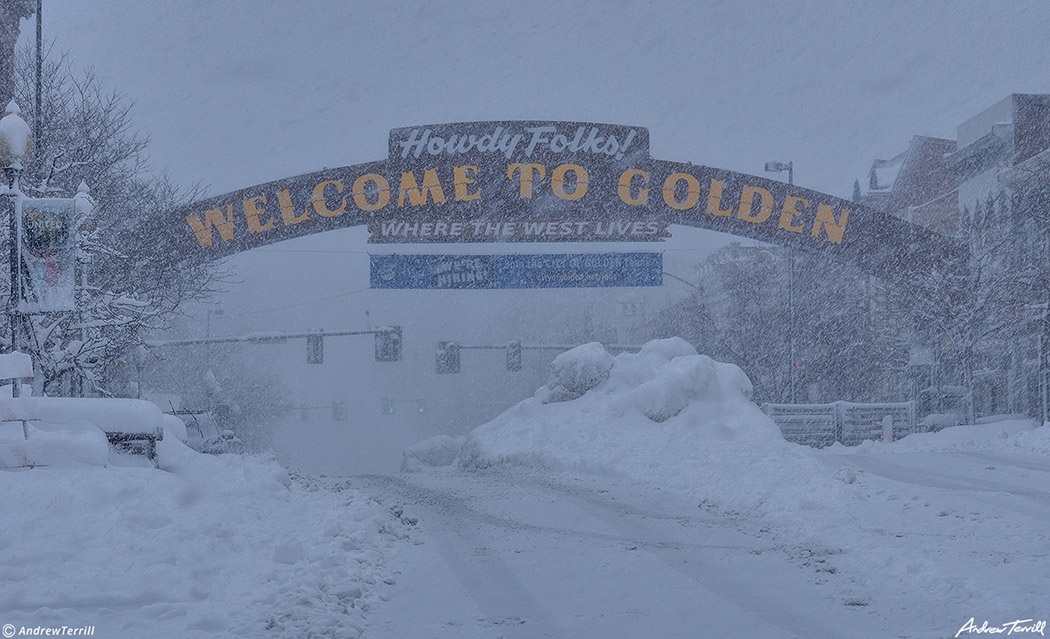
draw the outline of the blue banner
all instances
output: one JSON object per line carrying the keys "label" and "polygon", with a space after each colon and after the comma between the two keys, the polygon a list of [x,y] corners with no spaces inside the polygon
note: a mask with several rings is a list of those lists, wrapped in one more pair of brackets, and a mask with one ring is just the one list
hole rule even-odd
{"label": "blue banner", "polygon": [[509,289],[662,286],[662,253],[650,252],[627,253],[460,255],[370,255],[370,286],[374,289]]}

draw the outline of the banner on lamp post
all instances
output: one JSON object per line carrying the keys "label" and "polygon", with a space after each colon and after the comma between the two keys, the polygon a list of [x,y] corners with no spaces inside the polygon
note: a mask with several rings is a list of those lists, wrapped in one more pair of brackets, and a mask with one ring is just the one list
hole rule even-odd
{"label": "banner on lamp post", "polygon": [[22,287],[21,311],[27,313],[61,312],[75,310],[76,256],[74,236],[74,200],[61,198],[19,198],[17,216],[21,223],[20,240]]}

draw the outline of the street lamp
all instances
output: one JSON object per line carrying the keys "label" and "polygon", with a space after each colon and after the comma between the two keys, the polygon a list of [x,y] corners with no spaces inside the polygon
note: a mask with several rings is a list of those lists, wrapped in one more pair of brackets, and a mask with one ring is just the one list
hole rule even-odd
{"label": "street lamp", "polygon": [[793,185],[793,162],[790,161],[786,163],[773,161],[774,162],[766,162],[765,167],[765,171],[771,173],[777,173],[787,171],[788,173],[788,183]]}
{"label": "street lamp", "polygon": [[[794,332],[795,315],[794,292],[794,247],[789,245],[789,271],[788,294],[789,316],[789,393],[791,403],[796,403],[796,370]],[[788,175],[788,184],[793,186],[793,160],[786,163],[775,161],[765,162],[765,172],[780,173],[786,171]]]}
{"label": "street lamp", "polygon": [[[7,106],[5,114],[0,120],[0,162],[5,172],[6,182],[0,189],[0,195],[6,196],[10,201],[10,260],[11,296],[9,307],[10,323],[12,330],[12,351],[18,351],[21,346],[21,320],[20,316],[21,294],[21,228],[20,201],[22,197],[19,182],[19,177],[23,169],[23,161],[30,155],[32,148],[32,133],[30,127],[20,116],[20,109],[12,99]],[[14,379],[11,396],[16,397],[20,396],[20,380]]]}
{"label": "street lamp", "polygon": [[0,190],[3,194],[13,195],[20,192],[18,178],[23,168],[23,161],[30,155],[32,148],[32,133],[30,127],[21,117],[19,107],[15,101],[11,100],[6,107],[5,114],[0,120],[0,164],[3,168],[7,179],[6,189]]}

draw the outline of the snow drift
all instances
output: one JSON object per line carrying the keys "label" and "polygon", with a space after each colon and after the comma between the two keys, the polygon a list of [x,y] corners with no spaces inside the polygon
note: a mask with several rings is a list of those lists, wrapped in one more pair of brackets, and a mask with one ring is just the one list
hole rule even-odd
{"label": "snow drift", "polygon": [[[107,465],[113,454],[105,436],[106,431],[153,433],[162,430],[166,438],[184,442],[187,437],[186,427],[177,417],[165,415],[154,403],[133,399],[93,398],[11,397],[0,392],[0,469],[32,466]],[[172,449],[161,444],[158,448],[158,455]],[[23,431],[22,419],[30,420]]]}
{"label": "snow drift", "polygon": [[[0,575],[0,618],[16,627],[96,626],[98,636],[113,637],[360,637],[364,631],[365,612],[380,596],[383,583],[392,583],[386,561],[404,532],[401,521],[391,510],[345,486],[329,487],[307,477],[293,477],[271,457],[199,454],[182,443],[186,431],[179,420],[168,420],[154,405],[134,400],[27,398],[18,403],[9,398],[0,407],[36,412],[26,441],[20,422],[0,424],[0,470],[0,488]],[[103,429],[146,430],[162,426],[167,435],[157,442],[158,469],[144,459],[111,453]]]}
{"label": "snow drift", "polygon": [[615,474],[693,494],[710,506],[730,510],[792,513],[821,508],[826,494],[839,488],[810,450],[784,441],[778,426],[751,401],[752,384],[738,366],[714,361],[678,337],[646,343],[639,353],[612,356],[598,343],[585,344],[556,357],[549,382],[534,394],[459,441],[447,437],[428,440],[406,451],[402,469],[411,470],[424,466],[455,464],[471,469],[503,464],[524,464],[563,469],[567,468]]}

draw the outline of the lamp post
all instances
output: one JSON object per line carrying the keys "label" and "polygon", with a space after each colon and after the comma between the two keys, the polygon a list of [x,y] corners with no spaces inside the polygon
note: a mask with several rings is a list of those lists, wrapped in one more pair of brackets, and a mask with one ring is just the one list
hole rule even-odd
{"label": "lamp post", "polygon": [[[790,403],[796,403],[796,372],[794,332],[795,316],[794,291],[794,246],[789,246],[788,298],[789,314],[789,328],[788,332],[789,342],[789,391]],[[793,160],[786,163],[773,161],[765,163],[765,172],[780,173],[786,171],[788,175],[788,184],[793,186]]]}
{"label": "lamp post", "polygon": [[[32,135],[30,127],[21,117],[18,105],[12,99],[5,111],[5,115],[0,120],[0,163],[3,167],[7,183],[0,187],[0,193],[11,203],[5,207],[9,209],[10,272],[11,286],[9,309],[10,323],[12,331],[12,351],[18,351],[21,346],[21,240],[21,203],[22,195],[19,182],[19,178],[23,168],[23,160],[28,157],[32,149]],[[13,382],[12,395],[17,398],[20,394],[20,380],[16,378]]]}

